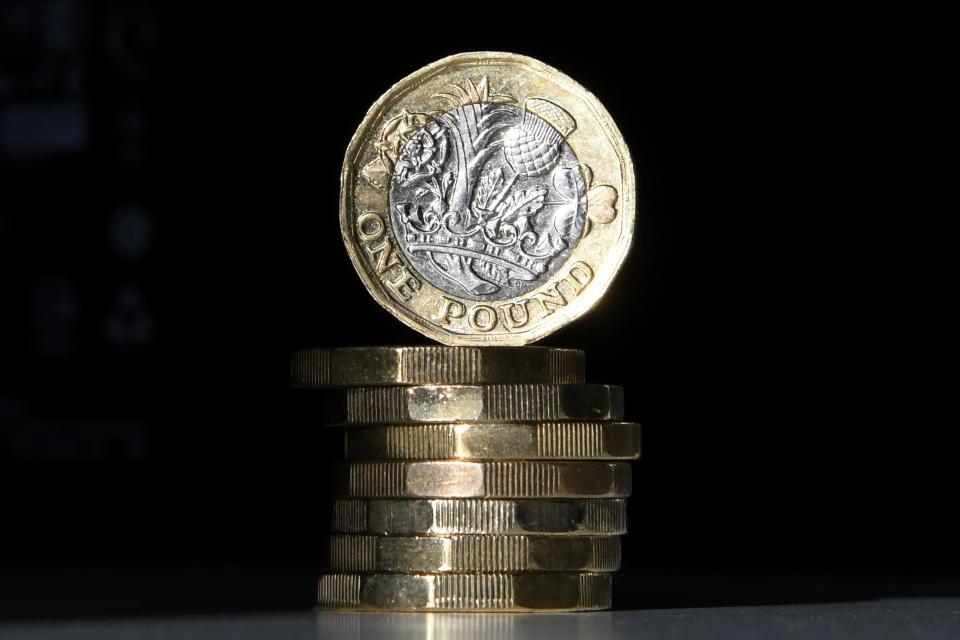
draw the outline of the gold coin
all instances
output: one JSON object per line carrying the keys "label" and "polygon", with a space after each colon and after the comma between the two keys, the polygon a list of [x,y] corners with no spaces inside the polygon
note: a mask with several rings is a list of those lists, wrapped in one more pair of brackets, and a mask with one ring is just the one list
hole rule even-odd
{"label": "gold coin", "polygon": [[548,500],[448,499],[336,499],[333,503],[331,529],[335,533],[351,533],[389,535],[442,534],[508,534],[621,535],[627,532],[626,500],[622,499]]}
{"label": "gold coin", "polygon": [[341,176],[340,224],[351,262],[375,299],[402,322],[435,340],[452,345],[522,345],[540,339],[585,313],[602,297],[624,260],[634,235],[635,193],[633,164],[621,135],[601,103],[583,87],[555,69],[533,59],[509,53],[483,52],[455,55],[426,66],[397,83],[373,105],[348,146]]}
{"label": "gold coin", "polygon": [[346,430],[346,456],[351,459],[630,459],[638,458],[640,449],[640,425],[635,423],[613,422],[542,422],[536,423],[434,424],[391,426],[354,427]]}
{"label": "gold coin", "polygon": [[419,498],[423,497],[534,498],[606,498],[627,497],[631,490],[631,472],[629,463],[512,461],[498,462],[436,461],[422,462],[388,462],[335,462],[333,477],[334,494],[348,497],[372,497]]}
{"label": "gold coin", "polygon": [[328,423],[334,425],[357,424],[382,424],[521,421],[574,420],[615,420],[623,418],[623,395],[621,387],[610,385],[536,385],[506,384],[502,385],[482,385],[354,387],[330,392],[326,404]]}
{"label": "gold coin", "polygon": [[411,347],[360,347],[329,349],[307,349],[295,351],[291,357],[291,385],[301,387],[437,384],[540,383],[574,384],[584,382],[584,353],[579,350],[537,347],[491,348],[434,346]]}
{"label": "gold coin", "polygon": [[615,536],[540,536],[518,535],[471,535],[415,537],[392,536],[334,535],[329,538],[329,568],[335,571],[401,573],[560,571],[581,571],[602,572],[618,570],[620,563],[620,539]]}
{"label": "gold coin", "polygon": [[381,610],[508,611],[567,611],[607,609],[611,604],[612,579],[610,573],[588,573],[562,572],[548,573],[533,572],[514,574],[437,574],[427,575],[334,573],[321,575],[318,584],[318,605],[322,608]]}

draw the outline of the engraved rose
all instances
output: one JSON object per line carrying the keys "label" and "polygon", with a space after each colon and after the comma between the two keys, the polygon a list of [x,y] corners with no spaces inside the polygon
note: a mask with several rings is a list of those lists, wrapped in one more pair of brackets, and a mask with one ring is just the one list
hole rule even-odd
{"label": "engraved rose", "polygon": [[361,174],[370,184],[381,189],[387,189],[397,161],[411,137],[415,135],[431,120],[432,116],[425,113],[411,112],[404,109],[400,114],[386,121],[377,140],[374,144],[377,154],[376,158],[363,167]]}
{"label": "engraved rose", "polygon": [[402,183],[421,177],[428,177],[438,172],[439,168],[435,158],[438,148],[438,144],[427,129],[421,129],[407,141],[396,163],[393,176]]}
{"label": "engraved rose", "polygon": [[408,137],[394,165],[393,179],[401,186],[416,186],[414,193],[417,201],[411,206],[401,207],[400,213],[402,221],[413,225],[418,231],[427,232],[436,230],[440,223],[440,217],[447,212],[446,195],[453,179],[452,172],[443,173],[442,168],[447,156],[447,139],[438,123],[432,121]]}

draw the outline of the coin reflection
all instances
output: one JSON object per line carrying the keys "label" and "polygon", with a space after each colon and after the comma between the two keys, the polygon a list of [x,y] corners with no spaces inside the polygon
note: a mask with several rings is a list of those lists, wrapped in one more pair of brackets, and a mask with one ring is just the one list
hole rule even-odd
{"label": "coin reflection", "polygon": [[373,640],[377,638],[389,638],[393,640],[442,640],[451,639],[489,640],[509,638],[533,638],[548,637],[552,640],[584,640],[612,635],[612,614],[608,612],[549,614],[443,613],[375,613],[319,611],[317,615],[317,631],[319,640]]}

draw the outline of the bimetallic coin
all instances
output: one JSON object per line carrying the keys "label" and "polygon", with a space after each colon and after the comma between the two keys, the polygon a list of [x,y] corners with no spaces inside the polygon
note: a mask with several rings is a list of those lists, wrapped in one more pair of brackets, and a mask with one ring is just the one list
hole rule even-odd
{"label": "bimetallic coin", "polygon": [[610,573],[531,572],[512,574],[436,574],[428,575],[332,573],[321,575],[318,585],[318,604],[320,608],[380,610],[507,611],[579,611],[607,609],[611,604],[612,579]]}
{"label": "bimetallic coin", "polygon": [[627,532],[626,500],[622,499],[549,500],[447,499],[394,500],[388,499],[337,499],[333,503],[331,529],[334,533],[351,533],[389,535],[442,534],[506,534],[621,535]]}
{"label": "bimetallic coin", "polygon": [[350,497],[370,497],[419,498],[423,497],[534,498],[606,498],[627,497],[631,490],[631,472],[629,463],[607,462],[555,462],[533,461],[478,462],[456,461],[402,462],[387,461],[383,462],[337,462],[333,468],[333,487],[335,495]]}
{"label": "bimetallic coin", "polygon": [[540,423],[425,424],[421,425],[353,427],[346,431],[346,456],[351,459],[634,459],[640,455],[640,425],[635,423],[613,422],[550,422]]}
{"label": "bimetallic coin", "polygon": [[373,105],[348,146],[341,176],[340,224],[347,251],[358,273],[375,299],[401,321],[431,338],[450,345],[521,345],[537,340],[585,313],[602,297],[625,258],[633,237],[635,197],[633,164],[621,135],[600,102],[572,79],[536,60],[509,53],[480,52],[455,55],[431,64],[400,81]]}
{"label": "bimetallic coin", "polygon": [[523,421],[576,420],[615,420],[623,418],[623,392],[620,386],[602,385],[497,384],[488,385],[360,387],[331,391],[326,401],[327,421],[331,425]]}
{"label": "bimetallic coin", "polygon": [[329,349],[305,349],[292,352],[290,382],[295,387],[318,387],[440,384],[541,383],[572,384],[584,382],[584,353],[579,350],[536,347],[492,348],[432,346],[411,347],[360,347]]}
{"label": "bimetallic coin", "polygon": [[388,573],[392,572],[411,573],[481,572],[486,573],[532,571],[582,571],[601,572],[618,570],[620,563],[620,542],[617,536],[559,536],[491,535],[478,535],[414,537],[391,536],[334,535],[329,538],[329,569],[336,571]]}

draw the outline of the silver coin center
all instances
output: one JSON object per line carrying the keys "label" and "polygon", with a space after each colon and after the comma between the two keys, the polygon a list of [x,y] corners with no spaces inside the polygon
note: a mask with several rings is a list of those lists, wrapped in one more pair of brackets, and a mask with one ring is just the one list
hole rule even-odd
{"label": "silver coin center", "polygon": [[582,237],[586,214],[586,189],[583,170],[565,138],[546,118],[511,104],[476,103],[457,107],[432,120],[409,137],[397,158],[390,184],[389,203],[398,243],[421,277],[450,295],[483,301],[503,300],[527,293],[542,284],[563,265]]}

